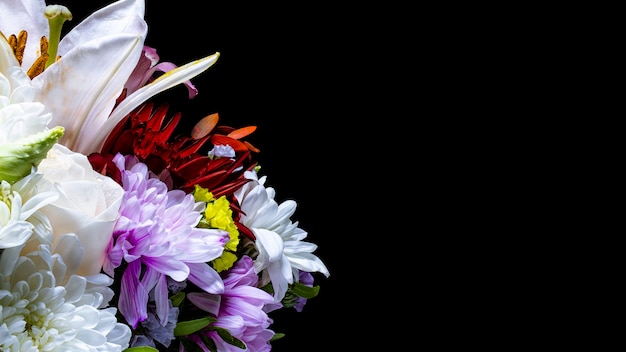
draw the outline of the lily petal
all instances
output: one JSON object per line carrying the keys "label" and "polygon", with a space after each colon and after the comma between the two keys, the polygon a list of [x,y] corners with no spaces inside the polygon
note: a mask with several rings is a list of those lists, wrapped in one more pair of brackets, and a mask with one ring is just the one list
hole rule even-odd
{"label": "lily petal", "polygon": [[84,139],[84,146],[77,143],[78,151],[82,150],[99,151],[104,143],[104,141],[112,129],[128,114],[147,100],[159,93],[191,79],[211,67],[217,60],[220,53],[216,52],[215,54],[206,57],[189,63],[165,73],[149,84],[141,88],[121,101],[104,124],[101,129],[97,131],[93,131],[89,137]]}
{"label": "lily petal", "polygon": [[42,74],[32,80],[38,92],[35,99],[44,103],[53,114],[51,124],[65,127],[67,132],[59,141],[70,149],[87,155],[96,150],[92,141],[95,135],[105,137],[108,133],[99,128],[106,120],[122,91],[124,84],[133,70],[144,45],[142,38],[133,34],[109,36],[85,43],[68,52],[63,58],[52,65]]}
{"label": "lily petal", "polygon": [[143,42],[147,34],[147,25],[144,19],[145,9],[145,0],[121,0],[113,3],[91,14],[64,36],[59,44],[59,48],[58,53],[62,56],[66,55],[74,48],[82,45],[90,41],[99,39],[103,36],[124,34],[133,35],[141,37]]}

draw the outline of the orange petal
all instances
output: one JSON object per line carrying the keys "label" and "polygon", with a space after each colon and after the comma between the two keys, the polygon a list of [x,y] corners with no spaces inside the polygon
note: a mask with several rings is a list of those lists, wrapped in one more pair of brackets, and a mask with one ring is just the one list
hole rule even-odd
{"label": "orange petal", "polygon": [[243,141],[244,145],[251,151],[258,153],[260,153],[260,150],[252,145],[252,144],[246,141]]}
{"label": "orange petal", "polygon": [[245,127],[237,129],[229,133],[228,134],[227,136],[232,138],[235,139],[240,139],[249,135],[256,130],[256,126],[247,126],[249,127]]}
{"label": "orange petal", "polygon": [[193,128],[191,132],[191,137],[194,139],[199,139],[205,136],[210,133],[217,124],[218,120],[219,120],[218,113],[210,114],[199,121]]}

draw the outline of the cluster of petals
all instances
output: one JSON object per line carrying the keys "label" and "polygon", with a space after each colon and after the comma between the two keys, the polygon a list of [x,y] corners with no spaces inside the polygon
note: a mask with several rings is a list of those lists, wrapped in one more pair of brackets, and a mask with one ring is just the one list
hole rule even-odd
{"label": "cluster of petals", "polygon": [[253,232],[256,238],[255,243],[258,255],[255,259],[254,266],[256,272],[261,274],[261,286],[271,282],[274,290],[274,298],[278,303],[284,298],[290,284],[299,280],[299,271],[314,272],[319,272],[328,277],[330,273],[324,263],[313,252],[317,249],[317,245],[303,240],[307,237],[307,232],[298,227],[298,222],[292,222],[291,217],[295,212],[297,204],[292,200],[287,200],[279,204],[275,200],[275,190],[271,187],[265,187],[266,176],[259,178],[256,172],[252,170],[244,174],[250,181],[234,193],[239,202],[242,214],[239,221]]}
{"label": "cluster of petals", "polygon": [[114,242],[108,253],[108,257],[103,269],[111,276],[115,276],[115,269],[124,263],[118,307],[128,322],[135,328],[138,323],[147,319],[147,305],[151,290],[155,290],[157,314],[164,325],[167,321],[169,307],[167,285],[168,276],[177,281],[188,280],[207,292],[218,294],[223,292],[224,287],[220,275],[207,263],[221,256],[228,238],[228,232],[216,229],[206,229],[196,227],[201,218],[205,206],[204,202],[195,202],[193,195],[179,190],[169,190],[163,182],[148,170],[146,165],[138,161],[136,157],[119,154],[113,160],[121,172],[122,184],[125,194],[120,210],[120,215],[113,232]]}
{"label": "cluster of petals", "polygon": [[58,199],[58,192],[50,191],[37,192],[36,187],[43,174],[34,172],[11,185],[4,180],[0,181],[0,250],[20,246],[24,244],[34,235],[40,241],[46,243],[53,242],[50,235],[51,225],[46,215],[40,209]]}
{"label": "cluster of petals", "polygon": [[[273,321],[267,314],[266,306],[272,306],[272,309],[278,308],[271,295],[257,287],[258,277],[254,270],[253,261],[249,256],[242,256],[223,278],[225,288],[223,293],[219,296],[203,293],[197,293],[193,292],[188,294],[189,300],[201,309],[210,313],[217,318],[214,326],[226,329],[235,337],[245,343],[246,347],[243,351],[267,352],[271,350],[270,339],[276,334],[269,328]],[[243,350],[238,347],[224,341],[216,331],[209,330],[190,337],[190,339],[200,346],[204,346],[200,335],[205,335],[214,341],[218,351],[235,352]]]}
{"label": "cluster of petals", "polygon": [[76,235],[69,234],[59,238],[54,246],[40,244],[36,250],[20,255],[22,248],[16,247],[4,250],[0,259],[0,350],[8,352],[65,351],[83,351],[120,352],[129,346],[131,331],[128,326],[117,321],[115,308],[106,306],[108,302],[107,296],[102,293],[108,290],[112,280],[103,274],[99,280],[90,280],[74,273],[85,253]]}

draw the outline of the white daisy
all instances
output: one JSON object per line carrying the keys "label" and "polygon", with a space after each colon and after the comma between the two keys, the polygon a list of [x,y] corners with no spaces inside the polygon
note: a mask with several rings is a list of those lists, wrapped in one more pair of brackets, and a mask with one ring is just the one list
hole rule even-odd
{"label": "white daisy", "polygon": [[289,219],[295,212],[297,204],[292,200],[287,200],[280,204],[275,201],[275,191],[272,187],[265,188],[266,175],[259,179],[255,171],[247,171],[244,176],[251,180],[236,192],[235,196],[241,206],[242,214],[240,222],[252,230],[256,238],[255,244],[259,255],[255,258],[254,268],[257,273],[263,273],[260,284],[264,285],[271,281],[274,291],[274,300],[281,301],[288,289],[288,285],[298,280],[299,275],[298,270],[309,272],[320,272],[327,277],[331,274],[321,260],[312,253],[317,249],[317,245],[302,241],[307,237],[307,233],[298,227],[298,222],[293,222]]}
{"label": "white daisy", "polygon": [[75,265],[82,261],[83,251],[78,238],[69,233],[56,243],[55,248],[59,248],[59,252],[51,251],[49,245],[40,245],[37,250],[24,255],[19,254],[19,247],[4,250],[0,259],[0,351],[17,352],[57,351],[57,352],[82,351],[120,352],[129,346],[131,332],[129,327],[116,321],[116,308],[104,308],[110,299],[101,293],[109,287],[97,285],[98,280],[108,286],[112,281],[94,277],[87,278],[73,274]]}

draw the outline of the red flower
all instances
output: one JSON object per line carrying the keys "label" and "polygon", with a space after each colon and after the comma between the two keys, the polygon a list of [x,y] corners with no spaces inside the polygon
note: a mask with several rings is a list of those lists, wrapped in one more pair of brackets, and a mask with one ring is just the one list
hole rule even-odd
{"label": "red flower", "polygon": [[[256,130],[256,125],[237,129],[227,126],[217,126],[219,118],[217,113],[211,114],[199,121],[193,128],[189,136],[173,134],[182,114],[178,113],[167,119],[168,104],[163,104],[155,109],[151,102],[140,107],[125,117],[112,131],[107,138],[100,153],[93,153],[88,157],[95,170],[120,182],[120,172],[111,160],[118,153],[125,155],[134,155],[173,189],[180,189],[188,193],[192,191],[196,184],[207,189],[217,198],[223,195],[229,199],[235,220],[241,232],[249,238],[255,239],[251,231],[238,223],[240,210],[237,203],[232,194],[249,180],[244,177],[244,172],[253,169],[257,164],[252,155],[260,151],[248,142],[241,140]],[[224,157],[212,158],[207,153],[215,145],[228,145],[235,150],[235,158]]]}

